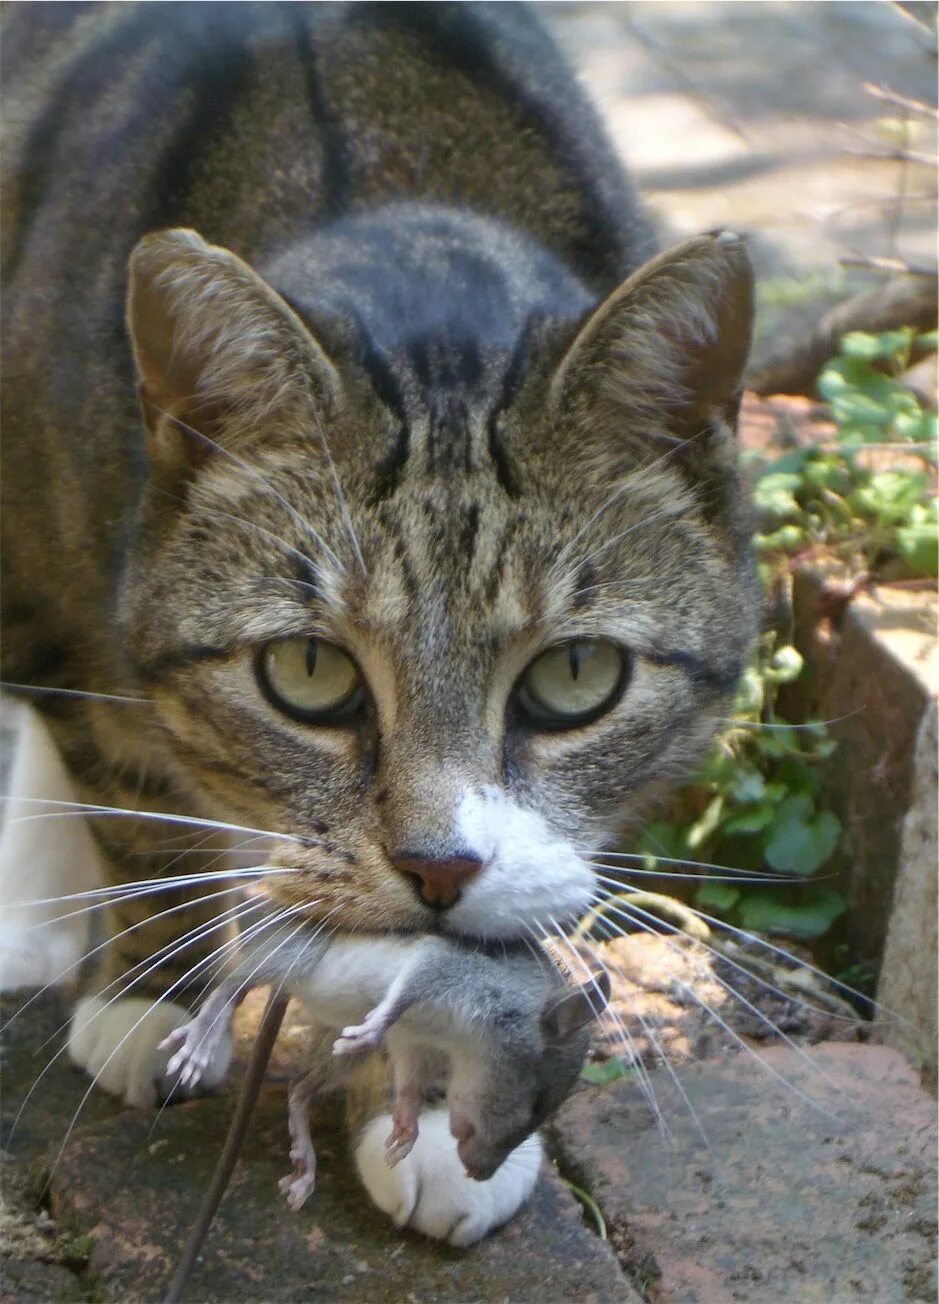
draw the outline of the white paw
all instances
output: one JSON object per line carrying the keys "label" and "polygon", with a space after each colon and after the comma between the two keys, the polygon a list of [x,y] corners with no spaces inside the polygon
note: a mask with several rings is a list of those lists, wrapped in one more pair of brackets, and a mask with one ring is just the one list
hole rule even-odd
{"label": "white paw", "polygon": [[456,1143],[450,1133],[447,1110],[432,1110],[421,1117],[420,1132],[412,1151],[394,1167],[388,1167],[384,1146],[392,1120],[388,1114],[373,1119],[363,1131],[356,1149],[356,1161],[360,1176],[372,1200],[400,1226],[408,1226],[428,1236],[466,1248],[509,1219],[532,1192],[538,1177],[541,1159],[541,1142],[533,1135],[520,1145],[491,1179],[479,1183],[468,1177],[457,1155]]}
{"label": "white paw", "polygon": [[85,949],[84,934],[68,927],[22,929],[15,923],[5,921],[0,926],[0,991],[8,992],[26,988],[35,988],[67,981],[75,977]]}
{"label": "white paw", "polygon": [[[167,1072],[168,1053],[159,1046],[176,1029],[190,1020],[191,1014],[180,1005],[167,1001],[156,1003],[140,998],[118,999],[109,1004],[103,997],[84,998],[76,1007],[69,1032],[69,1053],[73,1062],[90,1074],[102,1089],[121,1098],[126,1104],[146,1108],[168,1095],[175,1084],[174,1076]],[[222,1080],[230,1062],[232,1048],[230,1036],[226,1034],[221,1040],[201,1078],[201,1086],[212,1087]]]}

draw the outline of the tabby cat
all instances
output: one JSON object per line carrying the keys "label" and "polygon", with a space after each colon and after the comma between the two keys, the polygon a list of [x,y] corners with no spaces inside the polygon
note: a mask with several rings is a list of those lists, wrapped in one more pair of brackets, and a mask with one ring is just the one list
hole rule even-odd
{"label": "tabby cat", "polygon": [[[3,676],[33,694],[80,800],[104,811],[78,823],[92,826],[107,883],[118,886],[95,979],[74,1015],[70,1052],[108,1091],[145,1106],[166,1086],[157,1044],[183,1020],[236,913],[217,862],[222,825],[252,858],[283,911],[271,946],[296,926],[530,940],[571,922],[598,896],[590,857],[633,823],[652,798],[696,759],[730,698],[754,628],[755,598],[733,433],[751,321],[751,268],[741,239],[716,232],[655,255],[647,224],[592,111],[531,13],[513,4],[151,4],[12,5],[5,20]],[[466,1244],[512,1213],[534,1184],[540,1154],[532,1144],[487,1183],[464,1181],[444,1115],[430,1111],[413,1154],[393,1171],[382,1164],[384,1072],[374,1060],[348,1091],[358,1169],[372,1197],[401,1223]],[[22,831],[6,839],[3,874],[22,898],[51,895]],[[4,982],[39,981],[44,955],[5,928]]]}

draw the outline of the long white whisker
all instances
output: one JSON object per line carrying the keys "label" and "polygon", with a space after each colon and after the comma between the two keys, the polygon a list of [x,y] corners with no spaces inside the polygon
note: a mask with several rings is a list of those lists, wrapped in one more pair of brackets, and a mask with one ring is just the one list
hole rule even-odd
{"label": "long white whisker", "polygon": [[[716,961],[726,963],[748,979],[757,983],[766,990],[794,1004],[812,1012],[847,1023],[856,1023],[857,1019],[830,1009],[813,1004],[803,997],[774,984],[735,960],[723,950],[697,938],[698,943],[712,955]],[[599,875],[598,880],[606,887],[614,888],[618,893],[629,894],[629,886]],[[601,905],[602,918],[602,904],[609,900],[609,896],[596,898]],[[689,906],[690,911],[700,918],[700,911]]]}
{"label": "long white whisker", "polygon": [[[743,884],[770,885],[804,883],[805,878],[772,874],[756,875],[744,870],[718,875],[709,873],[705,876],[698,874],[685,873],[669,870],[661,871],[640,869],[628,866],[610,864],[597,860],[589,861],[592,867],[609,869],[619,874],[649,877],[664,878],[701,883],[708,882],[723,882]],[[694,865],[693,861],[679,862]],[[647,859],[660,859],[653,855]],[[643,860],[647,857],[636,857]]]}
{"label": "long white whisker", "polygon": [[[216,881],[267,878],[275,876],[297,874],[298,870],[274,866],[260,865],[246,868],[209,872],[198,872],[193,874],[162,879],[139,880],[129,884],[114,885],[56,897],[4,903],[4,909],[10,909],[53,904],[66,901],[103,897],[102,905],[111,904],[114,897],[122,899],[121,894],[142,895],[146,892],[166,890]],[[68,918],[78,915],[81,911],[73,911],[61,918]]]}
{"label": "long white whisker", "polygon": [[10,691],[14,693],[53,696],[62,696],[129,704],[153,706],[152,700],[146,698],[133,696],[110,694],[94,691],[24,684],[11,681],[0,681],[0,692]]}
{"label": "long white whisker", "polygon": [[[68,1044],[67,1040],[50,1059],[34,1080],[27,1093],[20,1105],[12,1124],[10,1136],[12,1136],[15,1131],[21,1117],[28,1104],[28,1103],[34,1092],[46,1074],[53,1066],[57,1062],[61,1056],[65,1054],[68,1049]],[[37,1052],[43,1048],[51,1040],[60,1033],[68,1026],[68,1022],[61,1025],[37,1048]],[[118,999],[124,992],[118,992],[116,996],[110,1001],[108,1001],[102,1009],[96,1013],[95,1018],[99,1014],[103,1013],[113,1001],[113,999]],[[121,975],[120,978],[111,983],[103,990],[105,991],[109,990],[117,982],[121,982],[126,975]],[[223,927],[230,921],[226,918],[221,921],[214,924],[214,928]],[[96,1075],[91,1084],[92,1088],[106,1065],[105,1063]],[[87,1092],[79,1106],[79,1112],[87,1097],[88,1093]],[[214,930],[211,928],[207,928],[205,935],[210,931]],[[263,903],[248,903],[258,906]],[[78,1111],[76,1111],[75,1119],[77,1117]],[[153,957],[148,957],[147,960],[151,959]],[[120,1048],[118,1045],[115,1050]],[[167,948],[160,948],[164,950]],[[140,966],[133,966],[136,968]],[[129,989],[122,989],[124,990],[130,990]],[[145,961],[141,963],[147,963]],[[132,1032],[135,1029],[131,1029]],[[73,1126],[74,1124],[74,1118],[73,1120]],[[189,934],[186,935],[188,938]]]}
{"label": "long white whisker", "polygon": [[[814,1108],[833,1120],[837,1117],[819,1102],[815,1100],[795,1084],[788,1080],[742,1039],[739,1035],[697,992],[681,979],[675,978],[675,984],[697,1003],[727,1034],[740,1048],[746,1052],[771,1076]],[[630,922],[634,922],[644,931],[654,936],[662,936],[649,923],[615,907],[610,908]],[[781,1036],[798,1052],[815,1071],[826,1077],[826,1073],[780,1031]],[[632,908],[659,924],[664,922],[639,907]],[[663,938],[669,948],[677,954],[683,954],[669,938]],[[736,995],[731,988],[714,975],[717,980],[725,989]]]}
{"label": "long white whisker", "polygon": [[[331,560],[338,570],[343,570],[341,562],[335,553],[311,524],[266,478],[258,469],[237,456],[235,453],[214,441],[202,432],[195,429],[153,404],[161,415],[167,416],[198,441],[209,447],[216,453],[226,458],[258,482],[288,513],[292,520],[302,528]],[[304,557],[305,561],[312,565],[312,559]]]}
{"label": "long white whisker", "polygon": [[169,823],[176,823],[201,828],[210,828],[293,842],[302,845],[320,845],[316,840],[280,832],[259,829],[216,820],[183,815],[115,807],[45,798],[30,798],[15,796],[7,796],[0,799],[5,801],[66,808],[62,813],[57,811],[29,816],[15,817],[14,822],[23,822],[40,818],[52,818],[85,814],[98,815],[114,815],[153,820]]}
{"label": "long white whisker", "polygon": [[[181,910],[191,908],[193,903],[189,901],[184,901],[130,925],[104,940],[82,955],[58,975],[56,979],[39,988],[11,1016],[7,1022],[7,1026],[17,1018],[39,997],[53,986],[61,982],[63,977],[86,962],[93,956],[122,937],[138,929]],[[200,903],[229,895],[233,889],[225,888],[219,891],[199,898]],[[62,916],[62,918],[71,918],[74,916]],[[132,896],[124,899],[135,899]]]}
{"label": "long white whisker", "polygon": [[[630,1065],[636,1070],[638,1084],[661,1135],[666,1139],[671,1135],[660,1108],[648,1070],[637,1050],[635,1043],[627,1026],[620,1016],[612,1007],[608,1006],[607,1013],[616,1026],[629,1059]],[[574,957],[579,969],[580,961],[575,950],[556,923],[557,939],[563,943]],[[547,941],[548,935],[539,923],[539,928]]]}

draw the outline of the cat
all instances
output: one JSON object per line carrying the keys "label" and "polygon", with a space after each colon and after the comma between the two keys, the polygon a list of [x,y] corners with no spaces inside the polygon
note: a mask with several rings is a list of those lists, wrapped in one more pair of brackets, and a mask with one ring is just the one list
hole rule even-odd
{"label": "cat", "polygon": [[[662,252],[592,109],[530,11],[513,4],[163,4],[12,5],[4,25],[3,679],[47,691],[33,696],[87,815],[113,896],[98,970],[73,1019],[72,1056],[112,1093],[144,1106],[169,1086],[158,1044],[186,1020],[232,919],[250,909],[223,894],[236,881],[217,868],[220,825],[254,860],[281,912],[270,944],[299,927],[536,941],[575,919],[601,894],[590,861],[698,758],[730,699],[757,623],[747,504],[737,467],[734,429],[751,328],[752,274],[744,242],[731,233],[708,233]],[[390,1171],[380,1156],[387,1129],[385,1068],[373,1055],[349,1084],[348,1117],[357,1166],[373,1199],[400,1223],[445,1239],[458,1224],[480,1236],[522,1203],[538,1175],[537,1146],[481,1184],[464,1181],[444,1112],[428,1111],[412,1154]],[[19,895],[40,897],[20,843],[2,862]],[[7,935],[11,982],[29,978],[30,953]],[[228,1064],[224,1045],[205,1077],[217,1082]]]}

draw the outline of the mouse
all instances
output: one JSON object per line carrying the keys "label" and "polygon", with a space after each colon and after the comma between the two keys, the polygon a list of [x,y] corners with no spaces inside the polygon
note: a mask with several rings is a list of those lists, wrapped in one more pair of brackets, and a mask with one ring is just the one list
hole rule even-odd
{"label": "mouse", "polygon": [[589,1025],[609,1001],[609,981],[605,972],[579,985],[569,985],[546,952],[523,945],[491,948],[433,935],[365,937],[336,934],[327,939],[297,936],[269,952],[250,945],[190,1022],[172,1032],[162,1047],[173,1052],[167,1068],[186,1086],[196,1085],[219,1040],[227,1033],[236,1006],[253,987],[271,984],[301,1001],[319,1039],[332,1040],[332,1055],[320,1056],[288,1088],[288,1115],[293,1171],[279,1183],[290,1208],[298,1210],[315,1188],[316,1159],[307,1119],[312,1098],[340,1084],[348,1061],[359,1053],[385,1047],[391,1062],[394,1087],[393,1127],[386,1143],[386,1161],[393,1166],[409,1153],[417,1137],[422,1099],[444,1072],[451,1130],[467,1175],[481,1181],[491,1177],[510,1153],[565,1100],[581,1071],[589,1046]]}

